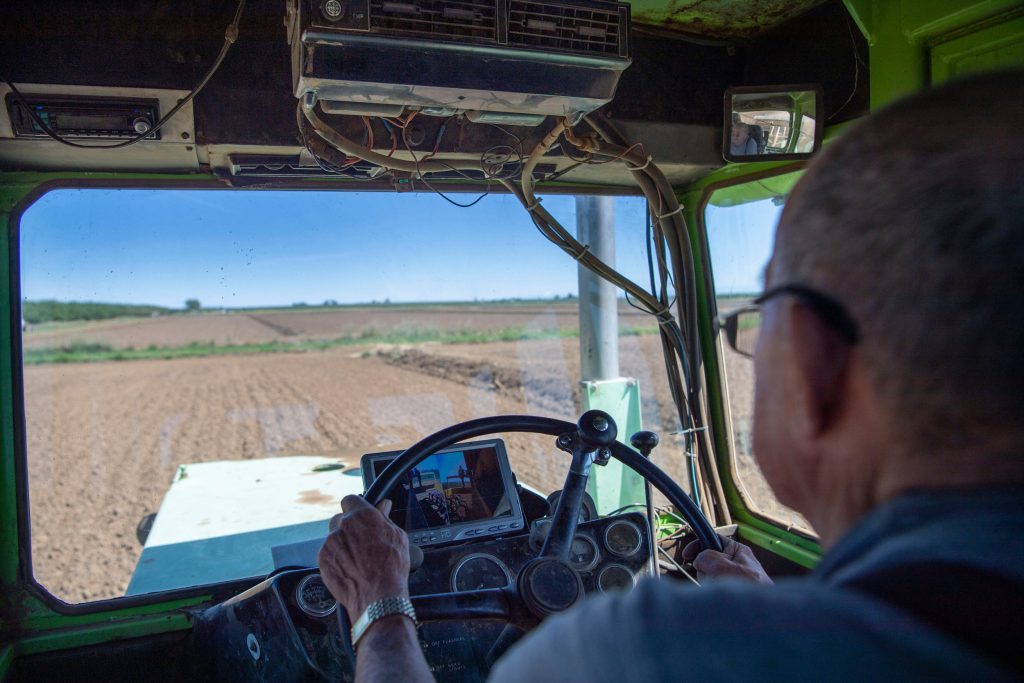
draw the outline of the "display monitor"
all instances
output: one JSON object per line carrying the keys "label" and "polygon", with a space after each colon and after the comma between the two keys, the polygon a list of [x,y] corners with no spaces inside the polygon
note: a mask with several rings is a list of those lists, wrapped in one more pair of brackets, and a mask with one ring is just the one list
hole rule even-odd
{"label": "display monitor", "polygon": [[[518,496],[503,441],[496,439],[485,441],[459,444],[435,453],[422,461],[408,473],[388,495],[392,503],[390,518],[408,533],[412,542],[418,545],[433,545],[452,541],[491,536],[522,530],[524,522]],[[366,454],[362,458],[362,473],[365,486],[369,486],[402,451]]]}

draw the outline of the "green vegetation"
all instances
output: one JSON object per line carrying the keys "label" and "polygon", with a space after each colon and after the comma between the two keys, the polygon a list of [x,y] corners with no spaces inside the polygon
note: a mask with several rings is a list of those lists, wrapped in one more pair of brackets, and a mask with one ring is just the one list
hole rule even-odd
{"label": "green vegetation", "polygon": [[54,321],[79,321],[100,320],[121,317],[140,317],[171,313],[171,309],[152,305],[122,304],[47,300],[31,301],[25,300],[22,305],[22,316],[27,323],[36,324]]}
{"label": "green vegetation", "polygon": [[[95,343],[73,343],[57,347],[27,349],[22,353],[25,365],[166,359],[228,355],[321,351],[340,347],[370,344],[388,344],[392,345],[429,343],[452,344],[469,344],[510,341],[545,339],[576,338],[579,334],[577,329],[531,330],[520,328],[505,328],[492,331],[470,330],[420,330],[379,333],[371,329],[358,335],[324,340],[304,340],[292,342],[275,341],[260,343],[218,345],[213,342],[193,342],[183,346],[116,349],[107,344]],[[626,327],[620,331],[620,336],[641,336],[657,333],[657,326]]]}

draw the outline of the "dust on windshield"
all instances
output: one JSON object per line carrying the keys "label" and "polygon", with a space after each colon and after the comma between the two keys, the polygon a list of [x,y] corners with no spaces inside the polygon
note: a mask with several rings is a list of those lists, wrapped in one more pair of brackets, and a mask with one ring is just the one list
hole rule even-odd
{"label": "dust on windshield", "polygon": [[[574,420],[580,412],[577,265],[539,234],[514,198],[493,195],[471,209],[454,208],[435,195],[364,193],[71,189],[51,191],[25,212],[20,226],[25,410],[33,567],[36,580],[63,601],[81,602],[265,574],[273,541],[289,538],[298,524],[308,536],[321,532],[345,490],[361,490],[358,459],[364,453],[404,448],[427,434],[457,421],[501,413],[538,414]],[[619,300],[620,371],[640,381],[645,427],[664,433],[678,428],[663,368],[659,336],[651,318]],[[562,486],[566,463],[547,437],[504,435],[517,480],[546,493]],[[619,270],[639,281],[646,279],[644,202],[620,197],[614,203]],[[684,456],[665,439],[654,459],[680,482],[685,481]],[[544,205],[566,225],[574,225],[574,198],[547,197]],[[189,576],[188,557],[196,552],[215,555],[217,572]],[[229,536],[237,540],[230,550],[214,542]]]}

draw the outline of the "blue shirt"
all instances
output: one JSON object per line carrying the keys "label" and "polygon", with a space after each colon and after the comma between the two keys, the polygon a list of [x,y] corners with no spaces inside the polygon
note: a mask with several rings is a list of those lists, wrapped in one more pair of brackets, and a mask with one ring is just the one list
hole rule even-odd
{"label": "blue shirt", "polygon": [[[816,570],[804,577],[780,580],[774,587],[728,579],[698,588],[671,581],[648,579],[627,594],[592,598],[568,613],[547,620],[500,659],[489,679],[492,683],[553,680],[593,683],[611,682],[836,680],[898,679],[902,681],[969,680],[1019,680],[979,650],[874,596],[851,588],[861,577],[925,563],[967,565],[1024,582],[1024,490],[969,491],[907,494],[872,511],[828,553]],[[1024,627],[1018,627],[1014,637],[1024,636]]]}

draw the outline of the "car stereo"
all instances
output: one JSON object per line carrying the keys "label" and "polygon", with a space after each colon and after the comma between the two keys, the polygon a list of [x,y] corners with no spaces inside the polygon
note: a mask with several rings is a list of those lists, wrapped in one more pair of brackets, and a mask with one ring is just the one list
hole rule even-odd
{"label": "car stereo", "polygon": [[[429,546],[452,541],[493,536],[524,529],[524,519],[503,440],[494,440],[458,444],[429,456],[406,474],[387,496],[392,500],[391,519],[409,534],[410,541],[420,546]],[[402,451],[365,454],[360,461],[364,484],[367,488]]]}

